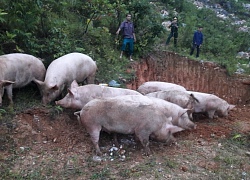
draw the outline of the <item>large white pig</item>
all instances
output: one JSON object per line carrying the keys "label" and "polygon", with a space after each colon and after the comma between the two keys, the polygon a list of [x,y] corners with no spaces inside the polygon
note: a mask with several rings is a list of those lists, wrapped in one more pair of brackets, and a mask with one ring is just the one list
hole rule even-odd
{"label": "large white pig", "polygon": [[204,112],[208,113],[209,118],[212,119],[217,116],[214,115],[216,114],[220,116],[228,116],[228,112],[236,106],[234,105],[232,105],[215,95],[206,93],[197,92],[191,91],[186,91],[191,94],[191,93],[198,99],[199,103],[195,104],[194,108],[194,112],[200,113],[198,112]]}
{"label": "large white pig", "polygon": [[[147,97],[150,99],[157,109],[161,110],[165,115],[167,117],[171,117],[173,125],[179,126],[180,127],[184,129],[191,130],[196,128],[196,126],[191,120],[192,118],[191,113],[194,111],[190,109],[184,109],[178,105],[175,104],[161,99],[152,97]],[[137,97],[136,99],[142,99],[141,97]]]}
{"label": "large white pig", "polygon": [[91,84],[89,85],[79,86],[76,81],[73,81],[71,85],[70,89],[68,89],[68,93],[64,98],[60,100],[55,102],[56,104],[61,106],[65,108],[70,108],[78,110],[81,110],[83,106],[89,102],[91,100],[98,98],[109,97],[113,97],[123,95],[142,95],[138,92],[133,90],[121,88],[108,87],[104,86]]}
{"label": "large white pig", "polygon": [[0,57],[0,106],[2,106],[2,97],[4,94],[4,90],[6,89],[8,97],[9,101],[10,99],[10,104],[13,104],[12,93],[12,89],[15,88],[20,88],[25,86],[36,79],[42,81],[43,81],[45,76],[46,70],[42,61],[35,57],[31,55],[20,53],[14,53],[10,54],[2,55]]}
{"label": "large white pig", "polygon": [[192,110],[187,109],[183,109],[183,108],[175,104],[158,98],[142,96],[143,95],[123,95],[125,96],[120,96],[112,97],[118,101],[122,102],[126,102],[129,101],[138,103],[146,105],[152,105],[164,113],[167,118],[170,117],[171,117],[173,125],[178,126],[184,129],[191,130],[196,128],[196,126],[190,119],[190,115],[192,112]]}
{"label": "large white pig", "polygon": [[[100,131],[102,130],[113,133],[131,134],[135,134],[143,146],[146,154],[150,154],[149,143],[149,137],[150,137],[159,141],[168,141],[171,137],[173,133],[184,130],[181,127],[173,126],[170,121],[171,117],[167,118],[162,111],[158,110],[154,105],[144,101],[135,101],[131,99],[126,99],[125,101],[121,101],[119,96],[111,98],[95,99],[87,103],[82,109],[80,113],[80,119],[87,131],[90,135],[92,141],[98,155],[102,155],[98,144],[100,136]],[[137,97],[143,97],[142,95]]]}
{"label": "large white pig", "polygon": [[163,82],[157,81],[149,81],[144,83],[138,87],[137,91],[144,95],[152,92],[161,91],[166,91],[170,90],[174,91],[177,90],[182,91],[186,91],[186,89],[182,86],[172,83]]}
{"label": "large white pig", "polygon": [[70,87],[70,84],[75,80],[78,82],[83,82],[86,80],[88,84],[94,83],[95,74],[97,69],[96,63],[92,59],[92,58],[84,54],[80,53],[71,53],[66,55],[65,55],[53,61],[52,62],[48,67],[45,78],[44,82],[40,81],[35,81],[37,84],[43,96],[42,100],[43,104],[45,104],[49,103],[57,98],[62,92],[66,87]]}
{"label": "large white pig", "polygon": [[178,105],[182,107],[182,108],[193,109],[195,104],[199,103],[198,99],[196,99],[194,95],[191,92],[191,94],[185,91],[180,91],[178,90],[174,91],[170,90],[172,91],[159,91],[146,94],[145,96],[149,97],[153,97],[165,100],[166,101],[168,101]]}
{"label": "large white pig", "polygon": [[196,128],[196,126],[190,119],[191,116],[190,115],[192,112],[192,110],[186,109],[184,109],[178,105],[175,104],[158,98],[142,96],[140,95],[127,95],[125,96],[120,96],[114,97],[116,100],[125,102],[128,101],[132,101],[140,103],[142,103],[155,106],[158,109],[164,113],[167,118],[170,117],[171,117],[173,125],[178,126],[184,129],[191,130]]}

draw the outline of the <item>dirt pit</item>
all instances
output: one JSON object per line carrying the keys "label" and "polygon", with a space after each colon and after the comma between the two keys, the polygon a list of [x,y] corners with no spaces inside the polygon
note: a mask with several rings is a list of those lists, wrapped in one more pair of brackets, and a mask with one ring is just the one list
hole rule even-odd
{"label": "dirt pit", "polygon": [[79,124],[71,109],[57,114],[51,113],[49,109],[42,107],[29,109],[19,114],[12,120],[11,125],[5,124],[0,125],[1,146],[0,151],[0,162],[1,172],[0,179],[107,179],[216,179],[245,179],[250,178],[250,112],[250,105],[238,106],[231,111],[228,117],[210,120],[204,116],[200,115],[196,116],[194,121],[197,125],[197,130],[185,131],[175,134],[176,143],[166,144],[150,141],[150,147],[153,155],[145,156],[141,145],[135,142],[133,136],[123,135],[119,135],[120,147],[113,147],[112,135],[105,133],[101,133],[100,146],[104,155],[100,157],[95,155],[91,140],[84,127]]}

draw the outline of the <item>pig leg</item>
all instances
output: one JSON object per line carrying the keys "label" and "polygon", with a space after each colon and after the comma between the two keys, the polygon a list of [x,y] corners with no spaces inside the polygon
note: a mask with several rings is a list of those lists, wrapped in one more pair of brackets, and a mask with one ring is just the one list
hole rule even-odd
{"label": "pig leg", "polygon": [[113,137],[114,143],[116,147],[119,147],[119,141],[118,143],[117,133],[113,133]]}
{"label": "pig leg", "polygon": [[99,139],[100,135],[101,127],[96,128],[92,129],[89,129],[88,131],[88,127],[86,127],[88,132],[91,132],[89,133],[91,137],[91,139],[93,144],[95,149],[96,149],[96,154],[100,156],[101,155],[102,155],[101,151],[100,150],[99,143]]}
{"label": "pig leg", "polygon": [[6,89],[8,98],[10,102],[10,105],[13,105],[12,92],[12,85],[7,86],[5,87]]}
{"label": "pig leg", "polygon": [[138,132],[135,133],[135,134],[139,139],[141,143],[144,148],[146,156],[148,156],[150,154],[149,141],[149,136],[146,132],[140,131]]}
{"label": "pig leg", "polygon": [[2,106],[2,100],[4,93],[4,88],[0,86],[0,91],[3,91],[1,92],[0,93],[0,106]]}
{"label": "pig leg", "polygon": [[208,110],[208,115],[210,119],[213,119],[215,112],[215,110],[210,110],[209,112]]}
{"label": "pig leg", "polygon": [[91,75],[89,75],[86,79],[86,83],[89,84],[94,84],[95,76],[95,74]]}

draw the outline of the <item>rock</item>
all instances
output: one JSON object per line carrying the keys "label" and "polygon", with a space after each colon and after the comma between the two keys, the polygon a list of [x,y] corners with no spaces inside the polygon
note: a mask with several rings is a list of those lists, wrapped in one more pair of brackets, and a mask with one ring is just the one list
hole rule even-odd
{"label": "rock", "polygon": [[103,159],[99,156],[93,156],[93,159],[92,157],[93,161],[97,162],[101,162],[102,160]]}
{"label": "rock", "polygon": [[182,166],[181,169],[182,171],[187,172],[188,170],[188,168],[186,166]]}

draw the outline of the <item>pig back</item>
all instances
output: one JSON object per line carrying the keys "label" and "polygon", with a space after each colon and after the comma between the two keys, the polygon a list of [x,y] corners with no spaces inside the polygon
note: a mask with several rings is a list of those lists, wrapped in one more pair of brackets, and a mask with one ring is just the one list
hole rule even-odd
{"label": "pig back", "polygon": [[142,84],[142,85],[138,87],[137,91],[143,94],[147,94],[152,92],[161,91],[167,91],[171,90],[173,91],[177,90],[182,91],[186,91],[186,89],[182,86],[172,83],[163,82],[157,81],[149,81]]}
{"label": "pig back", "polygon": [[15,82],[13,85],[14,88],[21,87],[25,86],[33,80],[36,79],[40,80],[44,80],[45,75],[46,71],[45,67],[41,60],[31,55],[20,53],[11,53],[13,54],[9,54],[0,56],[0,79],[5,80],[7,80]]}
{"label": "pig back", "polygon": [[[58,83],[56,84],[65,83],[69,86],[73,82],[71,81],[76,80],[78,82],[82,82],[87,78],[90,76],[94,76],[96,72],[97,68],[95,61],[90,57],[84,54],[80,53],[71,53],[63,56],[51,62],[51,63],[48,67],[46,74],[45,80],[48,84],[56,79]],[[60,71],[57,70],[60,69]]]}
{"label": "pig back", "polygon": [[181,91],[177,90],[175,91],[169,90],[171,91],[159,91],[146,94],[146,96],[151,97],[153,97],[165,100],[166,101],[171,102],[178,105],[183,108],[187,108],[191,109],[194,108],[194,104],[196,103],[195,99],[196,100],[194,96],[185,91]]}
{"label": "pig back", "polygon": [[104,98],[105,97],[111,97],[125,95],[142,95],[142,94],[134,90],[121,88],[109,87],[104,87],[102,93]]}

